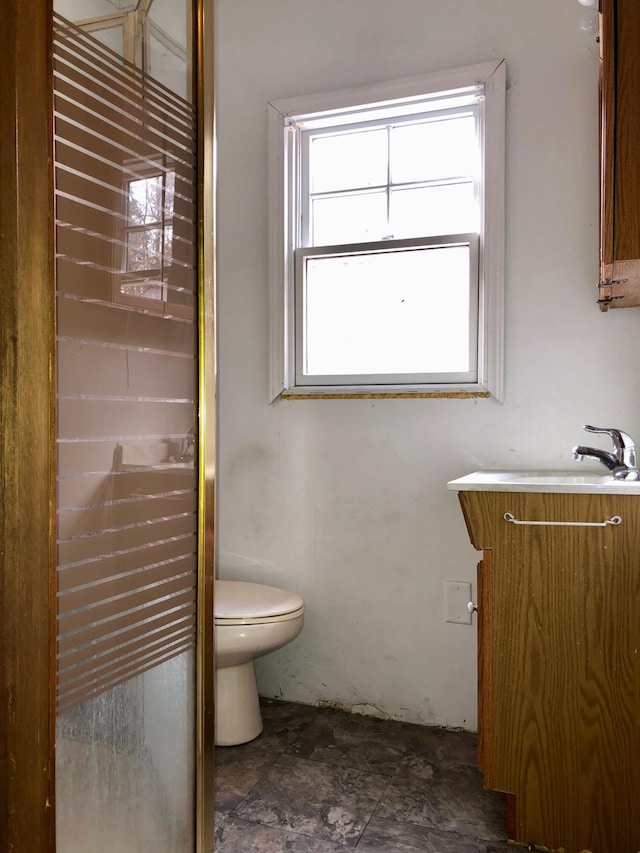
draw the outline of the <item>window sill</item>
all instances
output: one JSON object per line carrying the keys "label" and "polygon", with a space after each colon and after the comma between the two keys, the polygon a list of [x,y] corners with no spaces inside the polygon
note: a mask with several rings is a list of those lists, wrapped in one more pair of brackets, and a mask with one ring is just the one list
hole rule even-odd
{"label": "window sill", "polygon": [[309,388],[288,389],[282,392],[277,399],[291,400],[350,399],[381,399],[436,398],[453,399],[488,398],[492,396],[488,391],[481,389],[426,389],[406,389],[391,387],[387,390],[376,390],[355,387],[338,390],[330,388],[308,387]]}

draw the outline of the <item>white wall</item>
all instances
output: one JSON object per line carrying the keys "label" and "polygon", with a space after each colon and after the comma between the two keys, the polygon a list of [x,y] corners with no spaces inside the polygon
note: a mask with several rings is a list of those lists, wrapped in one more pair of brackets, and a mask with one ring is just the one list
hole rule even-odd
{"label": "white wall", "polygon": [[[474,580],[478,555],[470,546],[455,494],[445,489],[447,480],[483,467],[571,467],[570,448],[584,439],[583,422],[618,426],[640,436],[639,384],[640,310],[599,312],[595,304],[598,260],[598,184],[597,43],[577,29],[581,6],[568,0],[218,0],[220,447],[220,574],[224,577],[260,581],[300,591],[308,606],[305,629],[296,643],[257,663],[262,693],[308,703],[334,701],[411,721],[474,728],[476,724],[476,628],[443,622],[443,580]],[[507,59],[506,401],[422,399],[267,402],[268,329],[266,101],[472,64],[499,57]]]}

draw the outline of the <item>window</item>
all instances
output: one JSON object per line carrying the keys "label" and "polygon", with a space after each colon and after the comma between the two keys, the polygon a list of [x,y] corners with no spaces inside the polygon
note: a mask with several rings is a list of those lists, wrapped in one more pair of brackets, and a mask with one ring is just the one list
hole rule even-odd
{"label": "window", "polygon": [[173,205],[175,172],[161,172],[126,181],[127,224],[125,230],[124,274],[120,289],[122,294],[166,301],[166,269],[171,266],[173,225]]}
{"label": "window", "polygon": [[270,196],[272,315],[272,399],[281,394],[317,394],[480,393],[501,396],[504,169],[504,63],[500,62],[345,92],[270,103]]}
{"label": "window", "polygon": [[123,169],[124,185],[120,198],[122,207],[121,239],[117,243],[119,250],[119,272],[114,278],[114,301],[154,313],[190,318],[193,314],[193,286],[187,277],[193,266],[190,249],[186,242],[194,225],[189,210],[178,216],[176,207],[179,202],[184,209],[184,196],[176,190],[178,164],[167,160],[155,162],[152,158],[127,161]]}

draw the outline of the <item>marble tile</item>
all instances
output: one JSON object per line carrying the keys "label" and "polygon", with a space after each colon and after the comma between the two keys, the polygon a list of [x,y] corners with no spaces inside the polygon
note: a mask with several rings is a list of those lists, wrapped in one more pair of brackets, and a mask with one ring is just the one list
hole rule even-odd
{"label": "marble tile", "polygon": [[255,785],[267,769],[277,758],[279,753],[269,750],[258,748],[247,749],[245,745],[234,747],[217,747],[215,751],[215,807],[217,811],[229,811],[236,807],[242,799]]}
{"label": "marble tile", "polygon": [[503,795],[484,790],[480,771],[470,765],[460,764],[450,764],[438,765],[429,758],[411,753],[406,756],[396,774],[391,780],[375,812],[378,817],[435,828],[482,840],[503,842],[506,837],[506,801]]}
{"label": "marble tile", "polygon": [[326,764],[289,756],[281,756],[269,769],[236,809],[234,816],[250,821],[280,828],[347,846],[355,846],[375,808],[388,782],[388,777],[359,770]]}
{"label": "marble tile", "polygon": [[396,770],[405,753],[406,747],[402,726],[395,722],[328,709],[320,711],[314,720],[288,748],[285,753],[312,760],[391,776]]}
{"label": "marble tile", "polygon": [[294,703],[284,702],[262,698],[260,704],[262,718],[264,727],[263,731],[256,739],[245,745],[248,749],[252,747],[282,751],[302,734],[315,718],[319,711],[316,707]]}
{"label": "marble tile", "polygon": [[402,737],[406,742],[408,752],[413,752],[430,759],[439,764],[467,764],[478,767],[477,748],[477,735],[469,732],[409,724],[402,724]]}
{"label": "marble tile", "polygon": [[496,845],[463,837],[456,833],[445,832],[439,829],[394,821],[373,817],[367,826],[357,846],[358,853],[388,853],[392,851],[396,853],[464,853],[507,853],[508,849],[506,842],[502,845]]}
{"label": "marble tile", "polygon": [[234,818],[228,815],[216,815],[214,842],[216,853],[336,853],[344,850],[344,846],[279,829],[261,825]]}

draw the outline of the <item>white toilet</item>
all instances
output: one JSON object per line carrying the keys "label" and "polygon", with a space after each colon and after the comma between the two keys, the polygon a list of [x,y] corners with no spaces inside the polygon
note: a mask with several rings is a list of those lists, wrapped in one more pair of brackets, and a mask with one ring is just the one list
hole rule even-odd
{"label": "white toilet", "polygon": [[230,746],[247,742],[258,736],[263,729],[253,659],[279,649],[297,637],[303,627],[305,607],[302,597],[298,594],[266,585],[238,581],[216,580],[214,588],[216,674],[215,672],[215,744],[221,746]]}

